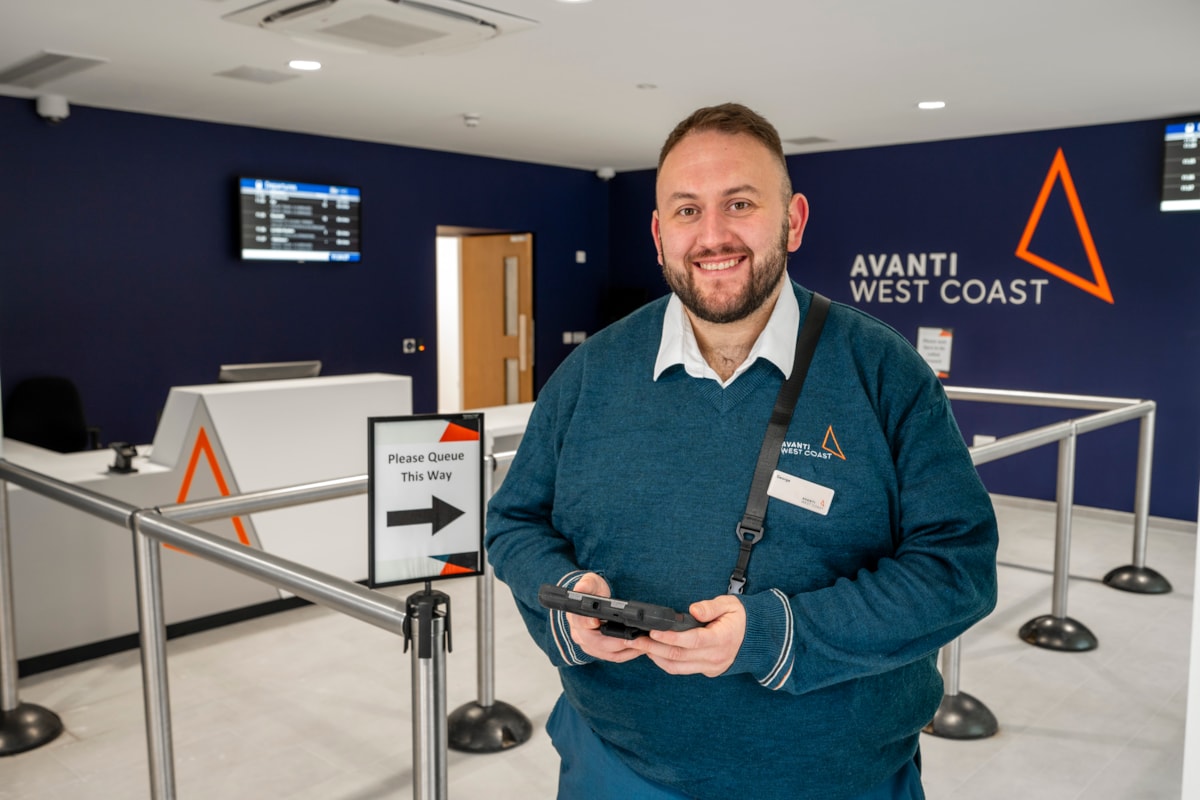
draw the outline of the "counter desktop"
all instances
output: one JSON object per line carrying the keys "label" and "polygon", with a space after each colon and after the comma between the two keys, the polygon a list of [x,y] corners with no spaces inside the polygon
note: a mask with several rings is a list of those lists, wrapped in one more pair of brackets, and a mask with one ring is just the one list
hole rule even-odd
{"label": "counter desktop", "polygon": [[[365,474],[367,470],[367,417],[412,414],[412,384],[409,376],[370,374],[233,382],[171,388],[152,443],[125,446],[124,456],[116,449],[61,453],[4,438],[2,456],[17,465],[139,507],[150,507]],[[134,645],[137,632],[136,590],[130,533],[110,523],[10,484],[8,491],[17,657],[53,667]],[[367,577],[367,504],[365,494],[199,524],[200,528],[349,580],[362,581]],[[288,598],[286,592],[168,547],[161,558],[167,624],[233,619]]]}

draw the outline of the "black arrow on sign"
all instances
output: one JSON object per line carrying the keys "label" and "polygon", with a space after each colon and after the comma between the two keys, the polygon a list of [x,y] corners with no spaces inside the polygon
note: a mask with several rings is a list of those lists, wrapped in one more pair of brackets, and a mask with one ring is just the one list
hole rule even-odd
{"label": "black arrow on sign", "polygon": [[465,513],[435,496],[432,499],[432,507],[427,509],[391,511],[387,512],[386,519],[386,527],[392,527],[425,524],[432,524],[432,534],[435,534],[447,525]]}

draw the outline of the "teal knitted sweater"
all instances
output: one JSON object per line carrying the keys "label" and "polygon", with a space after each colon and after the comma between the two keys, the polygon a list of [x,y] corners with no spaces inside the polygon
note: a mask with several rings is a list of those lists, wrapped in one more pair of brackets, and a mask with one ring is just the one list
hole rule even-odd
{"label": "teal knitted sweater", "polygon": [[[931,719],[943,692],[935,652],[993,609],[996,589],[994,515],[936,377],[902,337],[872,317],[834,303],[781,451],[778,470],[834,490],[826,515],[771,498],[763,538],[754,548],[743,601],[747,614],[747,634],[733,666],[719,678],[667,675],[643,657],[621,665],[595,661],[574,647],[565,628],[535,599],[541,583],[571,585],[585,570],[602,573],[615,595],[679,608],[724,593],[739,550],[734,530],[742,515],[762,439],[783,375],[763,358],[726,388],[673,366],[656,381],[652,377],[666,300],[652,303],[587,340],[558,368],[541,393],[512,467],[488,508],[487,551],[498,577],[510,586],[530,633],[559,669],[565,694],[592,728],[637,772],[695,798],[833,799],[854,797],[890,776],[915,753],[919,730]],[[803,317],[812,293],[792,283]]]}

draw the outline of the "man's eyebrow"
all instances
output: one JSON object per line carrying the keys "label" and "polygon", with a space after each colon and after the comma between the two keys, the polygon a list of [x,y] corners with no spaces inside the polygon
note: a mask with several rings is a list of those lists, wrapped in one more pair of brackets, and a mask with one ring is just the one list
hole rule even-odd
{"label": "man's eyebrow", "polygon": [[[743,185],[732,187],[727,189],[722,192],[722,197],[727,197],[742,194],[762,195],[758,188],[751,184],[743,184]],[[676,191],[667,197],[666,200],[671,203],[679,201],[690,201],[698,199],[698,195],[692,192],[682,191]]]}
{"label": "man's eyebrow", "polygon": [[727,197],[739,194],[751,194],[758,195],[762,193],[753,184],[743,184],[743,185],[727,189],[723,192],[723,196]]}
{"label": "man's eyebrow", "polygon": [[680,191],[676,191],[666,198],[669,203],[673,203],[677,201],[687,201],[694,200],[698,197],[695,193]]}

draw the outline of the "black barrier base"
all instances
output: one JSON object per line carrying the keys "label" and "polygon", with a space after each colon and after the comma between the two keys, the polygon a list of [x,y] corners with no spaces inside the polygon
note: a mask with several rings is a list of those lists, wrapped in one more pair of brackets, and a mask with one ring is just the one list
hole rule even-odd
{"label": "black barrier base", "polygon": [[532,733],[532,723],[515,707],[497,700],[492,706],[484,707],[477,702],[466,703],[448,716],[448,747],[455,750],[477,753],[499,752],[519,745],[527,741]]}
{"label": "black barrier base", "polygon": [[1083,624],[1068,617],[1061,618],[1050,615],[1044,615],[1027,622],[1019,631],[1020,638],[1030,644],[1047,649],[1076,652],[1089,651],[1098,647],[1098,641],[1094,634]]}
{"label": "black barrier base", "polygon": [[987,738],[998,733],[998,722],[990,710],[980,701],[968,694],[962,692],[952,695],[944,695],[932,721],[923,729],[925,733],[943,738],[963,740]]}
{"label": "black barrier base", "polygon": [[1102,582],[1113,588],[1135,593],[1154,594],[1170,593],[1172,589],[1170,582],[1158,572],[1150,568],[1128,565],[1111,570],[1104,578]]}
{"label": "black barrier base", "polygon": [[36,748],[53,740],[62,733],[63,727],[60,719],[55,713],[37,705],[21,702],[17,707],[9,711],[0,711],[0,756],[12,755]]}

